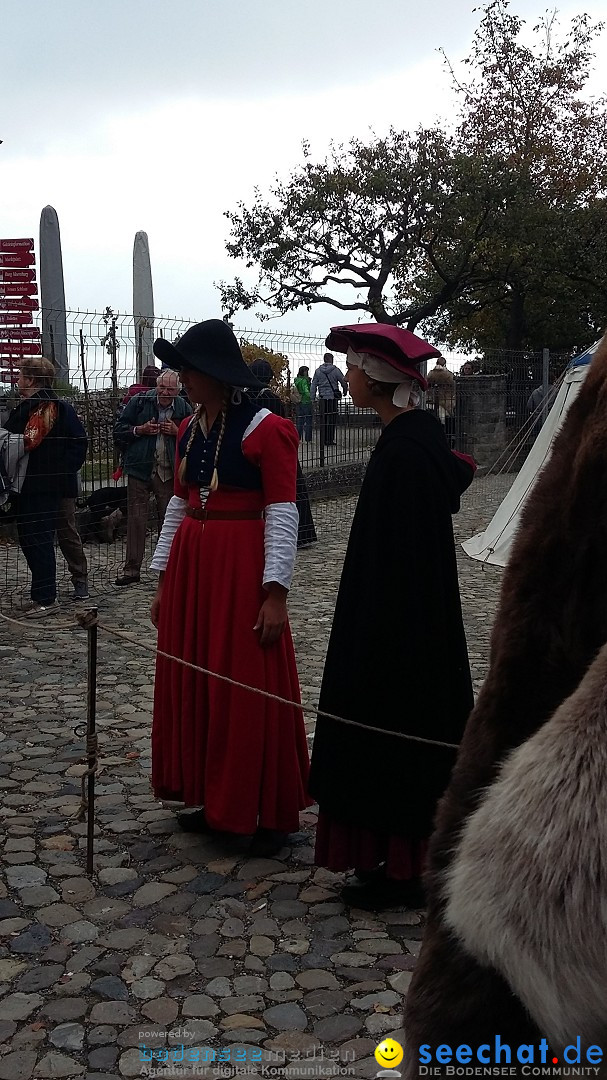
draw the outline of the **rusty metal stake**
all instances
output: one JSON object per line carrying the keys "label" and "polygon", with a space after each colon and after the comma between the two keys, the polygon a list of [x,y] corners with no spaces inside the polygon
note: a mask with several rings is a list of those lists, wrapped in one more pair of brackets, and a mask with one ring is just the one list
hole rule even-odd
{"label": "rusty metal stake", "polygon": [[93,875],[95,808],[94,804],[95,794],[95,778],[97,766],[96,703],[97,653],[98,641],[97,608],[91,610],[94,620],[88,628],[88,679],[87,702],[87,745],[88,767],[87,818],[87,859],[86,870],[89,877]]}
{"label": "rusty metal stake", "polygon": [[95,778],[98,766],[98,744],[95,726],[96,720],[96,688],[97,666],[98,630],[97,617],[99,610],[95,607],[77,616],[77,621],[81,627],[87,630],[87,658],[88,664],[86,744],[87,768],[82,777],[81,784],[82,788],[81,803],[77,818],[81,821],[87,818],[87,855],[86,872],[90,878],[93,874],[94,836],[95,815],[94,814]]}

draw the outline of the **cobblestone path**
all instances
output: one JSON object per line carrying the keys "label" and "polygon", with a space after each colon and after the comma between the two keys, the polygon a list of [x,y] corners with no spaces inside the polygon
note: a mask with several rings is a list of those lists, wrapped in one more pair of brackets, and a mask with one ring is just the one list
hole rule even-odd
{"label": "cobblestone path", "polygon": [[[345,909],[337,896],[344,877],[312,866],[314,812],[301,815],[301,830],[275,859],[250,859],[243,849],[178,831],[173,814],[152,799],[149,783],[153,654],[100,632],[98,676],[98,727],[102,760],[98,781],[95,877],[91,882],[85,874],[85,825],[77,821],[84,742],[74,731],[86,717],[86,635],[79,629],[58,630],[73,612],[67,602],[60,617],[30,626],[1,625],[0,776],[0,1080],[81,1076],[93,1080],[138,1076],[152,1068],[160,1075],[231,1075],[217,1065],[186,1064],[204,1046],[251,1074],[328,1077],[339,1060],[352,1076],[375,1077],[374,1047],[388,1033],[399,1040],[403,1002],[423,934],[423,912],[395,911],[379,917]],[[322,536],[319,545],[300,553],[290,607],[304,701],[316,701],[346,537]],[[476,689],[485,674],[489,634],[501,573],[460,556],[461,589]],[[148,618],[153,576],[134,589],[109,591],[99,602],[102,620],[152,644],[155,636]],[[459,538],[470,535],[486,517],[472,500],[456,520]],[[140,1044],[156,1051],[153,1063],[141,1061]]]}

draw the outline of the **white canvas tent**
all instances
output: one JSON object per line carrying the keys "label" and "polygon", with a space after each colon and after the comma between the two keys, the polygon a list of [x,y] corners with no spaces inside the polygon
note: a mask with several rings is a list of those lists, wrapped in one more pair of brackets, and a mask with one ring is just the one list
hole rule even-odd
{"label": "white canvas tent", "polygon": [[551,409],[520,472],[486,529],[462,544],[464,551],[470,556],[481,561],[501,566],[506,565],[522,509],[532,490],[540,471],[549,458],[554,440],[572,403],[577,395],[597,346],[598,341],[593,347],[572,361],[566,371]]}

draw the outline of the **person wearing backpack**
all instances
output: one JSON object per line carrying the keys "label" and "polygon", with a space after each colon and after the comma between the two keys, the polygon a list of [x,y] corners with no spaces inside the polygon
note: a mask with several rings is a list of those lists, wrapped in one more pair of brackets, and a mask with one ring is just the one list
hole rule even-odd
{"label": "person wearing backpack", "polygon": [[301,441],[304,437],[306,442],[310,442],[312,438],[312,402],[310,390],[311,384],[308,366],[301,366],[293,383],[293,388],[291,392],[291,399],[295,407],[295,418],[296,428]]}
{"label": "person wearing backpack", "polygon": [[348,385],[342,372],[334,363],[333,353],[325,353],[322,364],[317,370],[312,381],[310,391],[311,402],[315,401],[317,392],[321,403],[321,419],[325,445],[334,445],[337,418],[338,402],[342,395],[341,386],[344,394],[348,392]]}
{"label": "person wearing backpack", "polygon": [[153,493],[157,506],[159,531],[162,527],[167,505],[173,493],[173,479],[176,439],[179,425],[183,419],[192,413],[192,406],[179,395],[181,383],[175,372],[166,370],[159,375],[155,388],[130,398],[115,424],[114,439],[117,448],[123,451],[123,470],[127,477],[127,545],[125,566],[115,582],[116,586],[129,586],[140,582],[140,570],[144,554],[148,515],[149,493]]}

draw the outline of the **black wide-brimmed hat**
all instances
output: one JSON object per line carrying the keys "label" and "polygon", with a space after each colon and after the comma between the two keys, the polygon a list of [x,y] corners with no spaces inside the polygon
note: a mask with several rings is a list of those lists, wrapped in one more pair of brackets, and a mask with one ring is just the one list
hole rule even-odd
{"label": "black wide-brimmed hat", "polygon": [[158,338],[154,343],[154,354],[166,365],[174,370],[179,371],[185,368],[191,368],[231,386],[261,389],[261,384],[244,361],[236,338],[230,326],[221,319],[209,319],[190,327],[175,345],[163,338]]}

